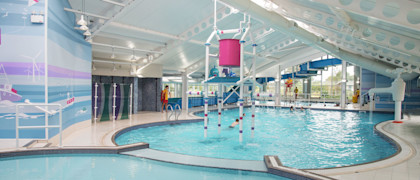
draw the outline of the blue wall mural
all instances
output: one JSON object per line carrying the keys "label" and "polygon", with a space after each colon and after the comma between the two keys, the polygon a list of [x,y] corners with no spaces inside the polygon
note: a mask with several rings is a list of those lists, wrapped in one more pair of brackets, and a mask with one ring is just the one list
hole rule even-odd
{"label": "blue wall mural", "polygon": [[[35,1],[31,0],[1,0],[0,5],[0,89],[1,93],[0,102],[0,138],[15,138],[15,104],[22,104],[26,101],[33,103],[51,103],[60,104],[63,108],[63,128],[67,128],[72,124],[90,119],[91,113],[90,108],[91,104],[90,95],[91,89],[90,84],[91,80],[91,46],[85,42],[82,33],[74,30],[74,14],[63,11],[63,7],[71,7],[66,0],[59,0],[49,1],[48,8],[48,26],[45,30],[46,23],[31,23],[31,14],[45,14],[46,5],[44,0]],[[45,114],[34,108],[25,108],[18,115],[22,125],[44,125],[47,119]],[[40,128],[33,130],[20,130],[20,137],[27,138],[45,138],[46,132]],[[49,124],[57,124],[58,118],[58,113],[53,113],[57,110],[56,106],[48,108],[52,114],[47,115]],[[58,129],[52,129],[48,132],[50,138],[58,133]]]}

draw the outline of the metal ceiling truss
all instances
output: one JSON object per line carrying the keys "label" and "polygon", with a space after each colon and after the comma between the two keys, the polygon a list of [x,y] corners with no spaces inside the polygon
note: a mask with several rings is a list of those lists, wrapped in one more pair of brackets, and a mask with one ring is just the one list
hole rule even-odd
{"label": "metal ceiling truss", "polygon": [[262,57],[268,56],[275,53],[279,52],[289,46],[297,42],[298,42],[298,40],[292,37],[286,38],[288,39],[283,40],[279,43],[270,47],[271,48],[266,48],[262,54],[260,51],[259,55],[260,53]]}
{"label": "metal ceiling truss", "polygon": [[[178,35],[180,37],[187,41],[192,38],[196,35],[206,30],[210,27],[213,27],[213,15],[211,15],[206,18],[200,21],[182,33]],[[218,16],[216,22],[220,21],[224,19],[232,14],[232,10],[231,9],[227,7],[223,7],[217,11]]]}
{"label": "metal ceiling truss", "polygon": [[97,23],[98,24],[94,27],[92,27],[92,33],[90,37],[87,37],[87,41],[88,40],[92,38],[106,27],[116,19],[123,15],[124,13],[125,12],[130,9],[138,3],[143,2],[141,1],[128,0],[128,2],[116,13],[109,19],[104,22],[103,24]]}
{"label": "metal ceiling truss", "polygon": [[[418,10],[420,2],[406,0],[402,1],[381,0],[375,1],[353,0],[314,0],[314,1],[347,10],[360,15],[373,17],[377,19],[381,20],[385,22],[391,22],[391,23],[418,31],[420,28],[420,23],[412,21],[410,14],[415,14],[416,9]],[[389,11],[392,6],[392,12]]]}
{"label": "metal ceiling truss", "polygon": [[111,19],[108,17],[99,15],[91,13],[79,11],[79,10],[72,9],[68,8],[64,8],[65,11],[72,12],[78,14],[83,14],[87,16],[94,17],[106,20]]}
{"label": "metal ceiling truss", "polygon": [[[291,16],[294,18],[304,17],[299,19],[304,19],[308,22],[312,24],[317,24],[318,26],[322,26],[329,29],[333,29],[342,33],[346,33],[348,35],[360,38],[370,41],[374,43],[406,53],[418,56],[420,56],[420,37],[416,37],[417,39],[374,27],[352,21],[351,22],[344,22],[335,16],[327,13],[310,8],[304,7],[293,3],[289,3],[283,8],[287,9],[289,7],[299,7],[287,11],[287,14],[282,13],[287,16]],[[346,26],[346,24],[350,23],[350,27]],[[411,50],[411,43],[414,46]]]}
{"label": "metal ceiling truss", "polygon": [[[343,26],[347,22],[342,22],[335,16],[309,8],[299,6],[299,8],[295,8],[294,11],[288,11],[285,15],[303,22],[323,29],[323,31],[318,30],[312,30],[318,33],[322,32],[323,37],[339,47],[346,45],[352,49],[356,49],[356,53],[363,49],[363,54],[364,54],[394,65],[411,69],[416,72],[419,72],[420,58],[416,55],[420,55],[420,52],[414,48],[409,51],[403,44],[405,43],[398,43],[402,40],[412,43],[415,46],[420,44],[419,40],[410,38],[405,36],[394,33],[377,28],[365,25],[351,21],[352,27],[356,27],[359,29],[364,29],[364,31],[356,30],[352,30],[348,31],[348,27]],[[369,51],[365,49],[370,46]],[[332,34],[326,31],[334,32]],[[390,45],[394,45],[391,49]],[[297,18],[299,17],[305,17],[303,18]],[[370,31],[370,34],[366,33]],[[397,44],[395,42],[397,38]]]}

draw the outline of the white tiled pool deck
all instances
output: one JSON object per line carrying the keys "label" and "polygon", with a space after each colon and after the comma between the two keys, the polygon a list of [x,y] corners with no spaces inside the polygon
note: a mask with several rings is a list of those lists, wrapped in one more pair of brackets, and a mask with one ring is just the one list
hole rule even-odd
{"label": "white tiled pool deck", "polygon": [[[404,116],[404,123],[400,124],[388,123],[384,123],[383,129],[399,138],[399,140],[406,143],[408,151],[403,151],[400,155],[393,158],[375,163],[362,166],[354,166],[346,169],[342,168],[319,170],[310,170],[313,172],[329,176],[338,179],[353,179],[357,180],[366,179],[391,180],[420,180],[420,113],[412,113]],[[63,147],[98,146],[115,146],[112,141],[112,136],[119,130],[135,125],[166,121],[166,117],[165,113],[155,112],[141,112],[132,116],[131,120],[119,120],[114,122],[110,121],[90,124],[91,123],[85,123],[63,136]],[[171,162],[178,162],[182,161],[186,164],[197,165],[203,165],[211,167],[220,167],[222,168],[233,167],[237,169],[253,169],[256,171],[264,171],[265,167],[262,161],[232,161],[226,160],[221,163],[216,159],[175,154],[148,149],[129,152],[126,154],[130,155],[158,160],[163,160]],[[0,142],[0,151],[13,150],[15,147],[15,139],[8,140],[2,139]],[[179,117],[180,120],[193,119],[197,119],[197,117],[184,112]],[[21,147],[30,140],[28,140],[20,140]],[[329,107],[325,109],[341,109],[338,107]],[[350,106],[349,109],[356,109],[357,107]],[[202,108],[197,108],[190,111],[196,110]],[[211,109],[216,109],[214,105]]]}

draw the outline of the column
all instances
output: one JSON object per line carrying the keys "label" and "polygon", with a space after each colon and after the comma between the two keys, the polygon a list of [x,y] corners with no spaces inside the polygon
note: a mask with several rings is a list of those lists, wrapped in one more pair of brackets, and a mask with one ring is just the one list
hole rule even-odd
{"label": "column", "polygon": [[276,82],[275,86],[276,84],[275,94],[276,98],[275,103],[277,105],[281,105],[281,91],[280,87],[281,83],[280,85],[281,81],[281,67],[279,64],[278,69]]}
{"label": "column", "polygon": [[342,60],[342,72],[341,89],[341,97],[340,106],[341,108],[345,108],[346,106],[346,101],[347,99],[346,94],[346,90],[347,74],[347,65],[346,61]]}
{"label": "column", "polygon": [[188,110],[188,97],[187,93],[188,89],[188,81],[187,72],[183,72],[185,73],[182,73],[182,89],[181,93],[182,99],[182,109],[184,110]]}

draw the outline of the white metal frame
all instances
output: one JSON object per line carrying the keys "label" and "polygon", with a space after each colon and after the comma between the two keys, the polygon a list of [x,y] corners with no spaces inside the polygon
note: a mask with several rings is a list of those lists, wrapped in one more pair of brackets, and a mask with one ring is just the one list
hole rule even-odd
{"label": "white metal frame", "polygon": [[[47,132],[49,128],[59,128],[59,147],[62,147],[62,105],[60,104],[52,104],[33,103],[29,104],[17,104],[16,107],[16,147],[18,150],[19,146],[19,130],[22,129],[45,129]],[[39,109],[43,109],[38,107],[43,106],[48,106],[46,107],[55,106],[59,107],[58,114],[59,112],[59,125],[48,125],[48,121],[44,126],[20,126],[19,123],[19,107],[23,107],[21,106],[31,106],[35,107]],[[50,112],[45,110],[45,114],[53,114],[55,113]],[[45,139],[48,140],[48,136],[46,136]]]}

